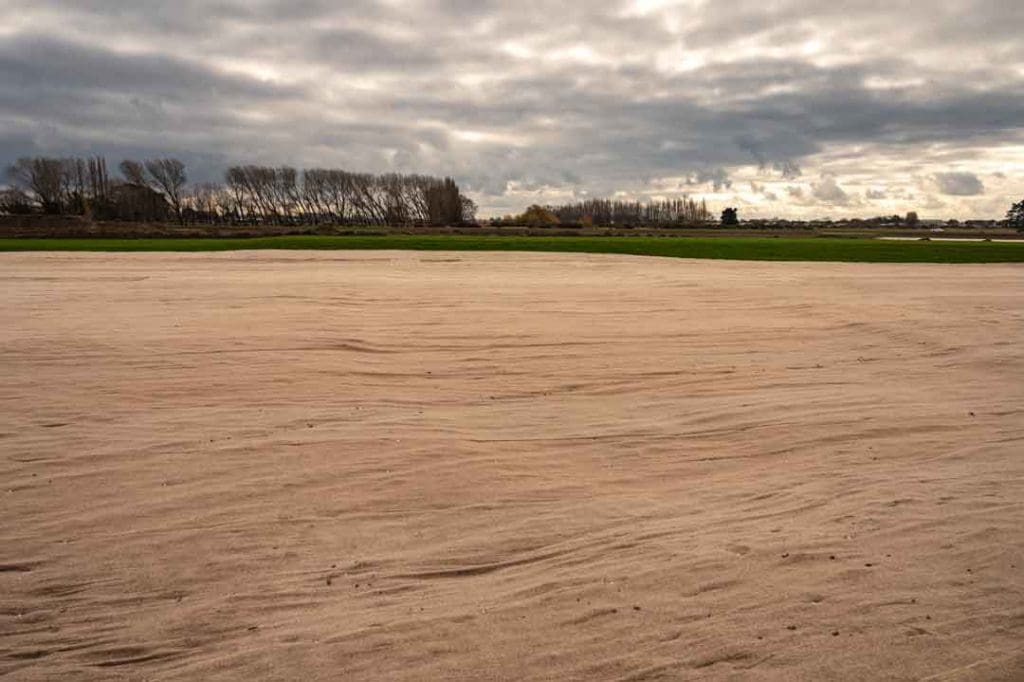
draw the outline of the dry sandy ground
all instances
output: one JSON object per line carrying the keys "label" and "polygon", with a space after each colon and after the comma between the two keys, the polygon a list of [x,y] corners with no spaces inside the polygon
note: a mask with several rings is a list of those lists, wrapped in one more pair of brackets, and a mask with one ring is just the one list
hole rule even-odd
{"label": "dry sandy ground", "polygon": [[965,266],[743,263],[581,255],[263,252],[222,254],[7,254],[0,257],[0,672],[12,679],[355,680],[529,679],[1024,680],[1024,267],[1001,265]]}

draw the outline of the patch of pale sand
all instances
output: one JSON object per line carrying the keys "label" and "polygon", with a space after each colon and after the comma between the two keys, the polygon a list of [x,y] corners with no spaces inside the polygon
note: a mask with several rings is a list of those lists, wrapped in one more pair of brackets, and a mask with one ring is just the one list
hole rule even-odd
{"label": "patch of pale sand", "polygon": [[0,317],[0,671],[13,679],[399,679],[779,679],[1022,679],[1024,657],[1024,268],[1005,265],[970,266],[742,263],[589,255],[265,252],[220,254],[3,254]]}

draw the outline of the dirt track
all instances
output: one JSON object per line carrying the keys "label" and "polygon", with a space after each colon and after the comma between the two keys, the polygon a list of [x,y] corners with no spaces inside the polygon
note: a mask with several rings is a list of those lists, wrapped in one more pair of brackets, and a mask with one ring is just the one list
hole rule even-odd
{"label": "dirt track", "polygon": [[1024,674],[1024,267],[743,263],[587,255],[348,252],[225,254],[0,254],[0,672],[15,680],[170,679],[184,680],[487,679],[1020,680]]}

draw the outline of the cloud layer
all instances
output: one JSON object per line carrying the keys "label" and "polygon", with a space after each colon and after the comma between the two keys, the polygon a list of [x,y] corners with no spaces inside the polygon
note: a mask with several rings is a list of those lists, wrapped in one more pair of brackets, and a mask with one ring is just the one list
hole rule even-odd
{"label": "cloud layer", "polygon": [[495,0],[349,0],[184,0],[180,2],[93,0],[14,0],[0,31],[0,162],[35,153],[105,153],[112,158],[175,152],[187,160],[196,179],[216,178],[228,162],[260,162],[454,174],[489,215],[518,209],[527,203],[619,194],[630,197],[707,196],[712,203],[738,205],[745,216],[870,215],[921,209],[922,215],[999,217],[1024,191],[1024,4],[993,0],[911,0],[901,3],[854,0],[831,6],[813,0],[640,0],[618,3],[499,2]]}

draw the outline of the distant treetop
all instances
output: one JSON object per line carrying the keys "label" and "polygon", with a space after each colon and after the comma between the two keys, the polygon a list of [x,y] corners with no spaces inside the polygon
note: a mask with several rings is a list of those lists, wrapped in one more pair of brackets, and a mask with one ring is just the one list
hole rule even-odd
{"label": "distant treetop", "polygon": [[1012,226],[1020,228],[1024,228],[1024,198],[1022,200],[1014,204],[1007,213],[1007,222]]}

